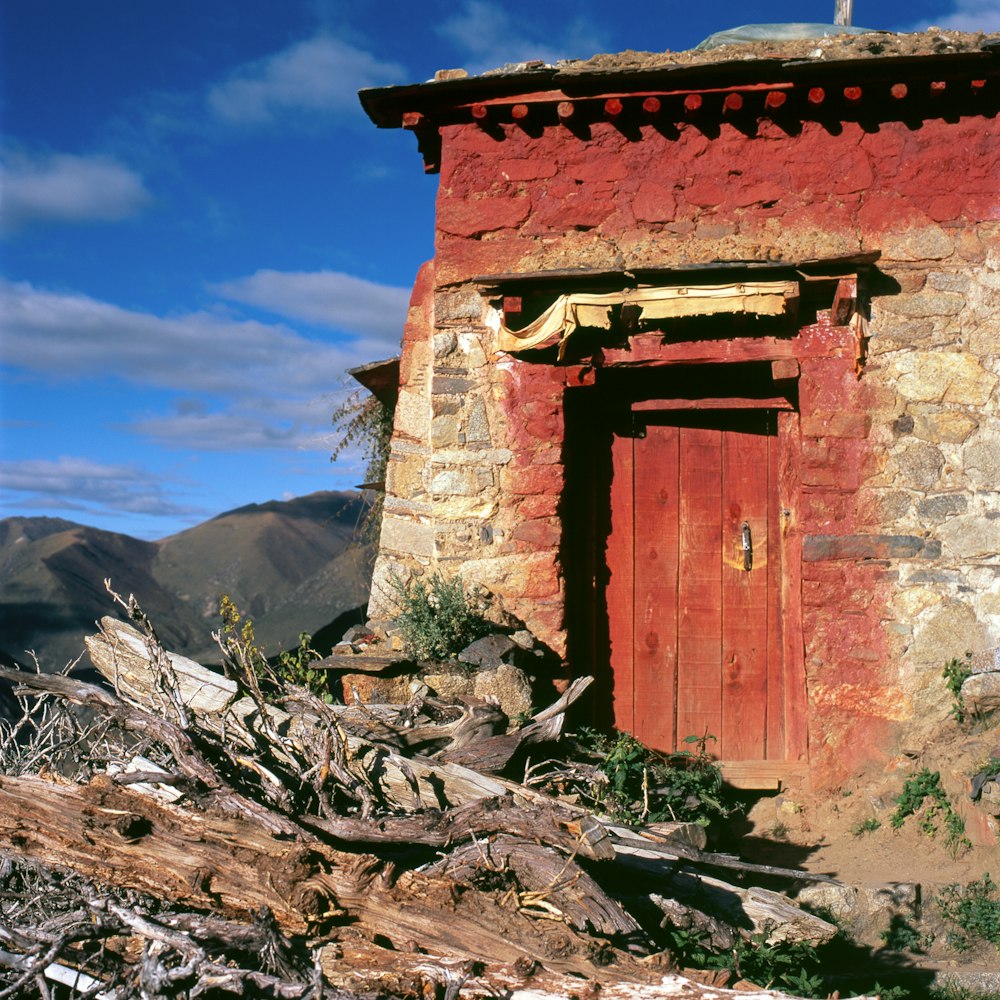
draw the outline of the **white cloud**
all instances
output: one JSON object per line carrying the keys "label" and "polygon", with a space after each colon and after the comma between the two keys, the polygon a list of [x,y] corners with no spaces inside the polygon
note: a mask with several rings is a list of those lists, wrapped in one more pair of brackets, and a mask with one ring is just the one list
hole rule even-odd
{"label": "white cloud", "polygon": [[163,317],[128,310],[78,294],[43,291],[26,282],[14,283],[0,279],[0,314],[5,335],[0,340],[0,363],[17,373],[56,382],[77,382],[114,377],[139,386],[178,392],[168,413],[122,414],[123,429],[169,447],[198,452],[285,450],[329,451],[330,418],[345,383],[345,369],[388,353],[384,342],[360,339],[337,345],[304,337],[285,325],[246,321],[206,312]]}
{"label": "white cloud", "polygon": [[476,74],[509,62],[521,62],[538,59],[551,63],[570,58],[585,58],[607,48],[600,32],[583,18],[578,18],[565,25],[563,34],[556,45],[550,32],[542,38],[521,30],[504,8],[487,0],[464,0],[458,12],[437,27],[438,34],[456,45],[463,67]]}
{"label": "white cloud", "polygon": [[320,34],[240,68],[226,80],[212,87],[207,98],[210,109],[219,117],[234,124],[247,125],[267,124],[288,112],[356,112],[359,108],[356,93],[357,89],[400,82],[406,74],[398,64],[381,61],[371,54],[327,34]]}
{"label": "white cloud", "polygon": [[200,513],[199,509],[178,503],[169,496],[162,476],[132,465],[109,465],[78,457],[64,456],[55,460],[37,459],[18,461],[0,461],[0,490],[18,495],[18,504],[27,507],[89,511],[96,510],[171,516]]}
{"label": "white cloud", "polygon": [[140,175],[109,157],[56,154],[45,157],[29,157],[22,154],[9,154],[0,170],[0,224],[11,232],[32,223],[46,222],[81,223],[95,221],[118,221],[137,214],[151,199]]}
{"label": "white cloud", "polygon": [[345,368],[369,358],[355,345],[343,347],[303,337],[284,325],[240,320],[203,311],[163,317],[129,310],[79,294],[39,290],[27,282],[0,281],[0,312],[5,333],[0,344],[0,361],[52,380],[78,380],[89,377],[113,375],[129,381],[155,387],[239,397],[311,396],[337,385]]}
{"label": "white cloud", "polygon": [[899,30],[914,31],[923,31],[932,26],[947,29],[971,32],[993,32],[1000,31],[1000,4],[995,0],[959,0],[951,8]]}
{"label": "white cloud", "polygon": [[253,275],[212,286],[214,292],[227,299],[256,306],[286,317],[305,320],[335,329],[352,331],[384,341],[396,347],[400,341],[410,294],[408,289],[381,285],[343,273],[330,271],[310,272],[283,272],[272,270],[258,270]]}

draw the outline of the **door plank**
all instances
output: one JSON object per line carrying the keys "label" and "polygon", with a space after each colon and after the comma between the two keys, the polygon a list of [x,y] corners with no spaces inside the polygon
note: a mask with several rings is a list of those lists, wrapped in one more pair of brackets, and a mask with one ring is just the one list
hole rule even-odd
{"label": "door plank", "polygon": [[715,429],[699,427],[680,427],[679,435],[680,524],[679,529],[677,678],[677,734],[680,741],[689,735],[719,735],[722,720],[721,649],[722,555],[721,505],[722,452],[720,433]]}
{"label": "door plank", "polygon": [[661,750],[673,750],[676,744],[675,670],[676,666],[678,546],[678,452],[679,432],[676,426],[649,425],[644,439],[635,440],[635,478],[634,501],[636,542],[635,547],[634,632],[634,735],[648,745]]}
{"label": "door plank", "polygon": [[[768,539],[768,435],[731,429],[722,432],[723,467],[722,521],[724,525],[722,579],[722,722],[718,752],[724,759],[764,759],[765,753],[767,718],[768,588],[769,564]],[[753,556],[750,571],[744,568],[742,528],[744,523],[750,526]],[[747,425],[759,424],[759,430],[766,430],[766,412],[748,417]]]}
{"label": "door plank", "polygon": [[804,641],[802,626],[801,559],[802,544],[800,522],[801,445],[799,415],[795,413],[783,413],[778,415],[779,477],[779,493],[783,510],[789,510],[789,516],[782,516],[781,546],[783,568],[781,594],[781,617],[783,624],[783,649],[785,744],[783,757],[788,760],[806,760],[808,756],[808,708],[805,682]]}
{"label": "door plank", "polygon": [[634,650],[634,522],[633,517],[634,441],[632,437],[615,434],[612,439],[612,478],[610,494],[611,512],[611,526],[606,549],[609,578],[606,592],[609,627],[612,692],[612,715],[614,727],[620,731],[633,732],[634,720],[633,696],[634,668],[633,656]]}
{"label": "door plank", "polygon": [[[782,583],[784,572],[782,557],[782,532],[784,517],[779,485],[780,451],[777,433],[768,438],[769,524],[768,547],[768,645],[767,668],[767,715],[766,758],[776,760],[785,760],[786,740],[785,701],[786,691],[784,632],[786,626],[782,614]],[[773,418],[776,422],[779,418],[776,413]]]}

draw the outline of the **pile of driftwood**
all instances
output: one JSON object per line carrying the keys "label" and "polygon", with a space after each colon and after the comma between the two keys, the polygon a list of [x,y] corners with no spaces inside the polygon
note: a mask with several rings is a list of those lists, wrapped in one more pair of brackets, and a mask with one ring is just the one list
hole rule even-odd
{"label": "pile of driftwood", "polygon": [[517,728],[492,704],[443,704],[425,695],[406,705],[332,705],[308,692],[264,677],[237,636],[224,639],[225,674],[164,651],[150,625],[132,600],[125,603],[137,627],[106,617],[86,647],[105,684],[89,684],[64,674],[0,671],[25,700],[25,717],[4,739],[0,787],[0,996],[263,996],[290,997],[402,996],[422,1000],[493,995],[647,997],[723,995],[727,974],[681,974],[664,948],[663,926],[686,927],[723,950],[744,939],[825,941],[836,930],[778,893],[752,886],[754,875],[783,873],[705,851],[681,826],[622,827],[540,787],[524,758],[559,739],[567,709],[590,683],[580,678],[552,705]]}

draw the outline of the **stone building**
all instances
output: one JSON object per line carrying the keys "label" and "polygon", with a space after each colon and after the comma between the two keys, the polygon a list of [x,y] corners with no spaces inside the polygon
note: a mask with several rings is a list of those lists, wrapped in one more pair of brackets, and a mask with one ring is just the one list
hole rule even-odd
{"label": "stone building", "polygon": [[376,125],[414,131],[426,170],[439,173],[434,257],[417,275],[399,361],[369,367],[360,377],[397,401],[372,612],[392,613],[389,574],[435,569],[481,586],[563,658],[568,673],[596,672],[598,717],[663,749],[708,732],[735,780],[759,787],[804,771],[822,788],[918,739],[949,712],[942,665],[969,650],[989,665],[1000,642],[1000,323],[1000,38],[931,32],[921,35],[864,34],[661,54],[628,53],[554,65],[523,64],[475,77],[447,70],[428,83],[363,91],[361,101]]}

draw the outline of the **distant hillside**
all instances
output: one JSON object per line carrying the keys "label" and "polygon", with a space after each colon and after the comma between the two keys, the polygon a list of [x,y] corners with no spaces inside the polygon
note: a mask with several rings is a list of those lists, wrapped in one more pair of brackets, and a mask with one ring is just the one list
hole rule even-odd
{"label": "distant hillside", "polygon": [[225,592],[255,621],[257,638],[270,654],[297,644],[299,631],[316,632],[344,612],[366,603],[371,551],[354,537],[365,506],[358,493],[322,492],[295,499],[242,507],[155,543],[51,518],[10,518],[0,521],[0,651],[24,662],[26,649],[36,650],[44,670],[57,670],[83,651],[83,639],[101,616],[117,612],[103,586],[106,577],[123,597],[134,592],[169,648],[206,662],[213,662],[217,651],[209,633],[219,627],[218,598]]}

